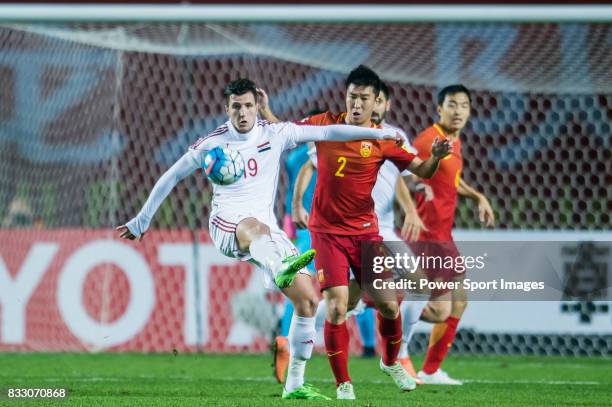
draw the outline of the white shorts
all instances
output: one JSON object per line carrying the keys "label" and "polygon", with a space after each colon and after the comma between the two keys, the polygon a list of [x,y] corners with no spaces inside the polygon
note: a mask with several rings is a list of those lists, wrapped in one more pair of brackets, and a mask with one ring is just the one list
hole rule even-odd
{"label": "white shorts", "polygon": [[[270,229],[272,240],[276,242],[281,248],[283,252],[281,254],[283,258],[292,255],[299,254],[299,252],[285,233],[277,225],[275,220],[265,220],[251,214],[240,214],[228,212],[217,212],[209,218],[209,233],[216,248],[223,254],[229,257],[252,263],[264,272],[264,284],[266,288],[272,289],[276,287],[272,271],[264,267],[252,258],[248,252],[241,251],[238,246],[236,235],[236,226],[243,220],[247,218],[255,218],[259,221],[267,225]],[[300,273],[308,274],[307,268],[304,268]]]}

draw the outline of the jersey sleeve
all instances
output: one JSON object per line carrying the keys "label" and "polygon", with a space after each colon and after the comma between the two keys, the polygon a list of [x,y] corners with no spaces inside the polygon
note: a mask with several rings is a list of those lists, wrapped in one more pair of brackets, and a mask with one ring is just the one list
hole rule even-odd
{"label": "jersey sleeve", "polygon": [[299,140],[301,139],[300,135],[302,126],[296,124],[292,122],[279,122],[270,125],[273,129],[276,135],[278,136],[277,139],[281,141],[282,145],[282,150],[292,149],[302,142]]}
{"label": "jersey sleeve", "polygon": [[200,151],[205,153],[210,150],[219,145],[219,136],[226,134],[229,130],[230,123],[228,121],[222,125],[218,127],[214,130],[201,137],[194,143],[189,147],[189,150],[193,150]]}
{"label": "jersey sleeve", "polygon": [[389,130],[338,124],[319,126],[305,125],[301,126],[288,122],[275,124],[277,131],[284,143],[283,149],[295,148],[298,144],[306,142],[333,141],[350,141],[366,139],[373,139],[382,140],[394,137],[395,133]]}
{"label": "jersey sleeve", "polygon": [[326,114],[313,115],[307,116],[297,121],[285,122],[279,122],[270,124],[274,129],[276,134],[280,136],[277,138],[283,142],[282,150],[295,148],[300,142],[295,140],[300,137],[295,134],[301,132],[300,126],[318,126],[323,124]]}
{"label": "jersey sleeve", "polygon": [[401,173],[409,167],[413,160],[417,157],[414,153],[410,152],[406,144],[402,145],[401,147],[392,142],[388,142],[386,147],[383,151],[383,157],[388,160],[394,163]]}
{"label": "jersey sleeve", "polygon": [[181,180],[200,168],[205,151],[190,148],[178,161],[159,178],[152,190],[147,200],[136,217],[129,221],[126,225],[130,231],[134,236],[139,237],[147,231],[154,216],[159,207],[172,190]]}

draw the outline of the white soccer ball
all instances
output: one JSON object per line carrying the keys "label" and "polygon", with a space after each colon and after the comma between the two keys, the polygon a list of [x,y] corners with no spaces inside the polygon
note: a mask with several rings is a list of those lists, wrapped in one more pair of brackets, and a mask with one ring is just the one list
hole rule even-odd
{"label": "white soccer ball", "polygon": [[214,183],[220,185],[229,185],[235,182],[243,176],[245,166],[244,161],[240,153],[230,147],[217,146],[209,151],[204,159],[203,168],[205,175]]}

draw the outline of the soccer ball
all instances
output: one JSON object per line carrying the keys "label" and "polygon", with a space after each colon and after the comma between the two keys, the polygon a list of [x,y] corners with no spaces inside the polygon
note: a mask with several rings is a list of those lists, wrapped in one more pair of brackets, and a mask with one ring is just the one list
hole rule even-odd
{"label": "soccer ball", "polygon": [[245,167],[243,158],[239,152],[229,147],[217,146],[208,152],[204,159],[203,168],[204,172],[213,183],[220,185],[229,185],[235,182],[243,176]]}

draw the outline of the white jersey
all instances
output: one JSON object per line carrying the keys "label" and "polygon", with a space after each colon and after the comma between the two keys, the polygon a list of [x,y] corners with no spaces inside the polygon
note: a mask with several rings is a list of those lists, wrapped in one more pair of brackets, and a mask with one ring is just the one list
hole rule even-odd
{"label": "white jersey", "polygon": [[[375,210],[378,220],[380,231],[386,230],[394,230],[394,216],[393,207],[397,181],[400,175],[399,170],[391,161],[387,160],[383,164],[380,169],[378,174],[377,179],[372,191],[372,195],[375,205]],[[403,130],[386,123],[382,125],[384,129],[389,129],[401,134],[405,141],[405,145],[412,153],[417,154],[417,152],[412,146]],[[406,176],[411,174],[409,170],[404,170],[401,175]]]}
{"label": "white jersey", "polygon": [[245,176],[230,185],[214,185],[211,219],[221,208],[225,213],[236,212],[258,214],[257,218],[269,221],[268,225],[276,225],[274,206],[282,152],[287,149],[294,148],[297,144],[309,141],[346,141],[360,139],[387,139],[395,135],[387,130],[380,130],[344,125],[316,126],[303,126],[288,122],[274,123],[259,119],[248,133],[238,133],[229,121],[197,141],[189,149],[157,182],[145,204],[137,216],[126,224],[131,233],[138,237],[147,230],[155,213],[165,198],[179,181],[200,168],[208,151],[215,147],[222,145],[231,147],[242,155],[245,163]]}
{"label": "white jersey", "polygon": [[301,127],[290,123],[275,124],[265,121],[258,121],[251,131],[247,133],[239,133],[228,123],[209,135],[198,140],[189,150],[199,159],[198,167],[200,167],[207,151],[219,145],[228,146],[239,152],[244,160],[245,167],[244,176],[232,184],[228,185],[221,185],[213,184],[213,193],[211,217],[215,216],[219,210],[228,211],[246,211],[256,214],[261,218],[276,223],[274,207],[281,161],[281,155],[283,151],[297,146],[296,133]]}

